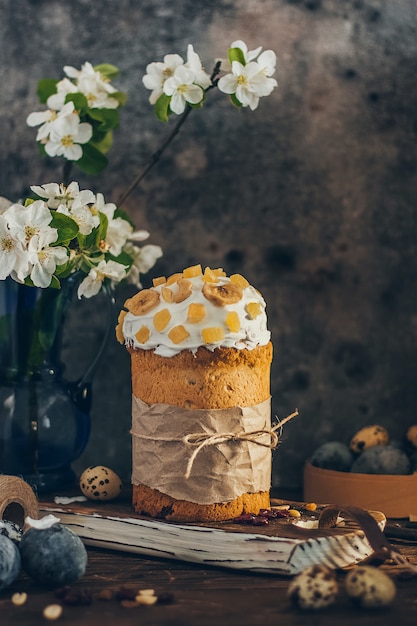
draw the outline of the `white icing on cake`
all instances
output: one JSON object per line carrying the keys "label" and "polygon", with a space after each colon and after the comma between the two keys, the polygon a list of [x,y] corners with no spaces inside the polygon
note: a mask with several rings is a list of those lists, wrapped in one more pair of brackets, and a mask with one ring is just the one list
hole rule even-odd
{"label": "white icing on cake", "polygon": [[[242,296],[238,302],[221,306],[215,304],[206,297],[203,293],[204,282],[203,275],[187,278],[192,284],[192,294],[180,303],[166,302],[162,296],[162,289],[167,285],[159,285],[151,289],[158,292],[160,296],[159,304],[144,314],[136,315],[128,311],[123,320],[122,330],[126,344],[135,348],[147,350],[154,350],[155,354],[166,357],[171,357],[184,350],[189,350],[195,353],[199,347],[203,346],[212,351],[218,347],[245,349],[251,350],[258,346],[266,345],[270,340],[270,333],[267,328],[267,319],[265,309],[265,301],[259,292],[252,286],[242,287]],[[203,320],[193,323],[188,320],[188,310],[191,303],[204,305],[206,314]],[[222,329],[224,333],[224,338],[207,344],[203,339],[202,330],[213,327]],[[154,326],[154,315],[165,309],[168,310],[171,317],[165,328],[161,331],[157,331]],[[178,343],[174,343],[169,336],[170,331],[177,326],[183,326],[188,336]],[[236,332],[232,332],[226,322],[226,317],[231,312],[237,312],[241,328]],[[138,341],[137,334],[143,326],[151,332],[145,341]],[[253,317],[248,313],[247,306],[252,303],[259,305],[259,314]],[[216,285],[221,286],[232,282],[229,277],[219,276]],[[168,285],[175,295],[178,290],[178,283]]]}

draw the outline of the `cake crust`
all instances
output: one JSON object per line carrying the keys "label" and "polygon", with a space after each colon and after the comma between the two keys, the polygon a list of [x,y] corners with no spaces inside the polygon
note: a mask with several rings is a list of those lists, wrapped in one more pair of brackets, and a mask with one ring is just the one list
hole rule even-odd
{"label": "cake crust", "polygon": [[203,347],[199,348],[195,354],[189,351],[183,351],[170,358],[158,356],[151,350],[139,350],[130,348],[132,368],[132,393],[148,404],[161,403],[196,409],[223,409],[238,406],[251,406],[261,403],[270,397],[270,366],[272,358],[272,345],[270,341],[266,346],[259,346],[252,350],[240,350],[233,348],[217,348],[212,352]]}

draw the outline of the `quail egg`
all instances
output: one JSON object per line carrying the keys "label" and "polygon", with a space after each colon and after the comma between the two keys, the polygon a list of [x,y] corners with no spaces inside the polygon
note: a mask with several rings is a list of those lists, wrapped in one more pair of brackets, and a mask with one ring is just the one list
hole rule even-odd
{"label": "quail egg", "polygon": [[81,475],[79,482],[80,488],[83,494],[88,498],[92,500],[110,501],[118,497],[122,489],[122,483],[119,477],[114,471],[107,467],[98,465],[88,467]]}
{"label": "quail egg", "polygon": [[359,566],[349,572],[345,580],[346,592],[353,603],[361,607],[368,608],[377,608],[389,605],[395,597],[396,593],[396,587],[392,579],[386,574],[378,568],[370,566]]}
{"label": "quail egg", "polygon": [[330,605],[335,601],[338,591],[338,586],[334,572],[326,566],[317,564],[307,568],[292,580],[288,589],[288,595],[293,604],[299,608],[305,610],[318,610],[326,607]]}
{"label": "quail egg", "polygon": [[384,427],[377,425],[371,425],[373,426],[368,426],[361,429],[352,437],[350,444],[350,449],[356,453],[360,453],[371,447],[378,446],[386,446],[389,442],[389,433]]}

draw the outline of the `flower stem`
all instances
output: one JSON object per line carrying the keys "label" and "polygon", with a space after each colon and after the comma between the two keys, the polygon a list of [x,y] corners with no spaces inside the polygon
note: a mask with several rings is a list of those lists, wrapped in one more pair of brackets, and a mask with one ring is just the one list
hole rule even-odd
{"label": "flower stem", "polygon": [[[121,207],[137,186],[138,186],[148,173],[159,160],[164,152],[179,132],[192,110],[191,106],[187,104],[186,109],[166,139],[162,144],[151,156],[143,169],[136,177],[129,186],[118,199],[117,206]],[[213,88],[217,87],[218,79],[217,77],[220,72],[221,65],[221,61],[217,61],[210,76],[211,84],[206,90],[206,93]]]}

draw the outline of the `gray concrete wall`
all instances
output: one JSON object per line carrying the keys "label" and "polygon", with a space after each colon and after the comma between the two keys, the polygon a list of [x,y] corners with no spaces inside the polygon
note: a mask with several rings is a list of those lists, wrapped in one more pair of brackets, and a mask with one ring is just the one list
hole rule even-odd
{"label": "gray concrete wall", "polygon": [[[175,143],[126,205],[137,226],[151,231],[151,242],[162,246],[166,254],[151,275],[170,273],[197,262],[244,274],[266,297],[275,353],[272,376],[273,413],[283,418],[297,406],[301,415],[286,428],[282,444],[274,456],[274,485],[299,486],[304,461],[318,444],[329,439],[347,440],[362,425],[378,422],[397,436],[416,419],[416,180],[415,176],[416,88],[416,17],[414,0],[187,0],[146,2],[131,0],[2,0],[0,4],[0,194],[17,200],[29,185],[61,180],[61,163],[56,159],[40,159],[34,139],[35,131],[25,126],[26,114],[37,109],[36,84],[41,77],[62,77],[62,66],[109,62],[122,69],[116,84],[130,96],[110,156],[110,168],[97,178],[75,174],[82,187],[101,191],[114,202],[170,128],[154,119],[141,79],[147,64],[169,52],[185,53],[187,44],[192,42],[206,64],[223,55],[233,39],[242,38],[252,48],[260,45],[277,51],[279,88],[253,112],[233,110],[225,96],[213,91],[202,111],[193,112]],[[130,470],[130,380],[128,355],[112,336],[95,382],[91,442],[76,466],[79,470],[91,463],[106,463],[127,477]],[[74,377],[97,346],[104,318],[101,300],[81,303],[70,320],[65,347],[68,375]],[[117,294],[119,305],[130,291]]]}

